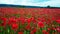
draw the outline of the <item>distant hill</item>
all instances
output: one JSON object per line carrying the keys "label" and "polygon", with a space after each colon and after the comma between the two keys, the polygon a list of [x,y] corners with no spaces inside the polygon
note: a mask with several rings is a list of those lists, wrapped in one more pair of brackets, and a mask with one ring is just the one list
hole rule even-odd
{"label": "distant hill", "polygon": [[13,7],[24,8],[60,8],[60,7],[52,7],[48,6],[46,7],[34,6],[29,6],[17,5],[5,4],[0,4],[0,7]]}
{"label": "distant hill", "polygon": [[39,6],[26,6],[20,5],[16,5],[4,4],[0,4],[0,7],[15,7],[26,8],[39,8]]}

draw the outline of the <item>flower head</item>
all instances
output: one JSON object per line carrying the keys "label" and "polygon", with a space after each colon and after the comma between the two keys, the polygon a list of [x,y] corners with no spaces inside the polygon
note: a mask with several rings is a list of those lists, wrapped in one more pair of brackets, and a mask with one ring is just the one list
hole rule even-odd
{"label": "flower head", "polygon": [[33,30],[32,32],[31,30],[30,34],[34,34]]}
{"label": "flower head", "polygon": [[18,32],[18,34],[23,34],[23,32]]}
{"label": "flower head", "polygon": [[42,33],[44,34],[48,34],[50,33],[45,30],[42,30]]}
{"label": "flower head", "polygon": [[10,17],[8,23],[8,25],[12,24],[17,22],[17,19]]}
{"label": "flower head", "polygon": [[1,20],[2,21],[1,24],[2,26],[6,26],[7,18],[2,17]]}
{"label": "flower head", "polygon": [[14,29],[18,29],[18,24],[14,23],[13,22],[12,27],[13,31]]}
{"label": "flower head", "polygon": [[56,29],[59,33],[60,31],[60,27],[57,27]]}
{"label": "flower head", "polygon": [[29,23],[26,27],[27,30],[30,30],[31,28]]}
{"label": "flower head", "polygon": [[59,19],[55,21],[58,22],[56,23],[60,24],[60,19]]}
{"label": "flower head", "polygon": [[35,28],[31,31],[36,32],[38,30]]}
{"label": "flower head", "polygon": [[43,28],[44,26],[43,22],[38,22],[38,27]]}

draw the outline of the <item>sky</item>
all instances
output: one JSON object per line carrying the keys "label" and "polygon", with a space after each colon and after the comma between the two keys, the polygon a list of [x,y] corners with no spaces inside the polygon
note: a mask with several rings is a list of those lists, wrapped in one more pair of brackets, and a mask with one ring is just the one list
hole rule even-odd
{"label": "sky", "polygon": [[0,4],[11,4],[16,5],[20,5],[33,6],[38,6],[43,7],[47,7],[48,5],[52,7],[60,7],[60,0],[0,0]]}

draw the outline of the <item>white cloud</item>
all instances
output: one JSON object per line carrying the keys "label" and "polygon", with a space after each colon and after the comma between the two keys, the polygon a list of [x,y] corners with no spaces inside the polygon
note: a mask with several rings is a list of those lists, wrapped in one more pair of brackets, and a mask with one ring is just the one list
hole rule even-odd
{"label": "white cloud", "polygon": [[60,7],[60,0],[51,0],[43,2],[37,2],[34,0],[36,2],[34,2],[31,0],[0,0],[0,4],[9,4],[20,5],[24,5],[35,6],[44,6],[42,7],[47,6],[48,6],[48,5],[56,7],[56,6],[59,7]]}

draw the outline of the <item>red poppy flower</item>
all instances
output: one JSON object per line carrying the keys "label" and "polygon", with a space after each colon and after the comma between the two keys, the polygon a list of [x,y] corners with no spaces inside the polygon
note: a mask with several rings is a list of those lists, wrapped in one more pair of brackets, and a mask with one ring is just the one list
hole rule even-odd
{"label": "red poppy flower", "polygon": [[50,28],[47,28],[48,31],[50,31]]}
{"label": "red poppy flower", "polygon": [[11,19],[10,17],[8,23],[10,26],[10,24],[18,22],[17,21],[17,19],[11,17]]}
{"label": "red poppy flower", "polygon": [[37,21],[34,19],[33,22],[35,25]]}
{"label": "red poppy flower", "polygon": [[50,29],[55,30],[57,29],[53,27]]}
{"label": "red poppy flower", "polygon": [[34,34],[33,30],[32,32],[31,30],[30,34]]}
{"label": "red poppy flower", "polygon": [[34,17],[30,17],[32,18],[27,19],[28,24],[31,24],[29,23],[33,21],[35,24],[36,20],[35,21]]}
{"label": "red poppy flower", "polygon": [[24,24],[26,20],[24,19],[26,18],[21,18],[21,23]]}
{"label": "red poppy flower", "polygon": [[46,20],[43,18],[38,18],[38,21],[40,21],[44,22]]}
{"label": "red poppy flower", "polygon": [[25,24],[25,20],[22,20],[21,23],[24,24]]}
{"label": "red poppy flower", "polygon": [[6,26],[6,22],[4,22],[0,25],[5,26]]}
{"label": "red poppy flower", "polygon": [[60,24],[60,19],[59,19],[55,21],[58,22],[56,23]]}
{"label": "red poppy flower", "polygon": [[47,19],[46,24],[48,24],[48,25],[52,23],[51,21],[53,21],[51,19]]}
{"label": "red poppy flower", "polygon": [[33,21],[34,19],[34,17],[29,18]]}
{"label": "red poppy flower", "polygon": [[18,29],[18,24],[14,23],[13,25],[12,23],[12,29],[15,30],[13,29]]}
{"label": "red poppy flower", "polygon": [[6,24],[7,18],[2,18],[0,19],[4,22],[1,23],[2,26],[6,26]]}
{"label": "red poppy flower", "polygon": [[23,34],[23,32],[18,32],[18,34]]}
{"label": "red poppy flower", "polygon": [[28,20],[27,18],[27,22],[29,25],[32,20],[29,18]]}
{"label": "red poppy flower", "polygon": [[42,30],[42,33],[44,34],[48,34],[50,33],[45,30]]}
{"label": "red poppy flower", "polygon": [[36,32],[38,30],[35,28],[31,31]]}
{"label": "red poppy flower", "polygon": [[22,17],[21,17],[16,20],[20,21],[23,25],[25,23],[26,19]]}
{"label": "red poppy flower", "polygon": [[1,20],[4,20],[2,21],[6,22],[7,18],[2,17]]}
{"label": "red poppy flower", "polygon": [[19,16],[18,21],[26,19],[24,17],[20,17]]}
{"label": "red poppy flower", "polygon": [[8,19],[12,22],[14,22],[14,23],[18,21],[14,18],[13,18]]}
{"label": "red poppy flower", "polygon": [[55,17],[52,17],[53,22],[55,19]]}
{"label": "red poppy flower", "polygon": [[57,27],[56,29],[59,33],[60,31],[60,27]]}
{"label": "red poppy flower", "polygon": [[27,30],[30,30],[31,28],[29,23],[26,27]]}
{"label": "red poppy flower", "polygon": [[44,26],[43,22],[38,22],[38,27],[43,28]]}

